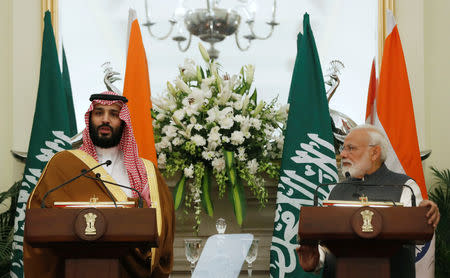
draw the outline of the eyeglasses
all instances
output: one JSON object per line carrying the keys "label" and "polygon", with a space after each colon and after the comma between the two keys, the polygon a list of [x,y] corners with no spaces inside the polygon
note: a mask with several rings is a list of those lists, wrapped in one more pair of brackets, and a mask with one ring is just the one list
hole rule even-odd
{"label": "eyeglasses", "polygon": [[[339,149],[340,154],[341,153],[345,150],[347,153],[351,153],[358,150],[358,149],[362,147],[358,147],[350,144],[348,145],[341,145]],[[372,147],[377,145],[376,144],[369,144],[368,147]]]}

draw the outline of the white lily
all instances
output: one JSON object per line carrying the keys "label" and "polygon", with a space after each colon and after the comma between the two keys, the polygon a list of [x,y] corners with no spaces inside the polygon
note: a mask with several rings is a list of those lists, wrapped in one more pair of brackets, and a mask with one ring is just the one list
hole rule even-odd
{"label": "white lily", "polygon": [[185,130],[186,130],[186,126],[174,115],[173,114],[172,118],[176,124],[180,126]]}
{"label": "white lily", "polygon": [[247,95],[246,95],[243,102],[242,109],[242,114],[245,116],[247,112],[247,110],[246,110],[249,103],[250,97]]}
{"label": "white lily", "polygon": [[210,57],[206,49],[203,45],[204,44],[199,43],[198,45],[200,52],[202,56],[202,57],[206,63],[209,63],[210,59]]}
{"label": "white lily", "polygon": [[218,91],[221,92],[222,90],[223,81],[221,77],[219,76],[216,64],[215,63],[211,63],[210,66],[210,70],[213,75],[215,78],[217,83]]}
{"label": "white lily", "polygon": [[176,97],[176,91],[172,84],[168,81],[167,82],[167,88],[169,92],[174,97]]}
{"label": "white lily", "polygon": [[179,78],[177,78],[174,82],[177,88],[186,93],[190,94],[192,91],[189,87],[184,81]]}
{"label": "white lily", "polygon": [[201,70],[200,66],[197,66],[196,68],[197,74],[196,72],[197,76],[197,81],[201,83],[202,83],[202,77]]}
{"label": "white lily", "polygon": [[220,94],[220,98],[219,96],[218,102],[219,104],[223,104],[227,103],[227,102],[230,98],[232,94],[232,91],[228,88],[224,88]]}
{"label": "white lily", "polygon": [[253,112],[254,117],[255,116],[259,114],[264,106],[264,101],[260,101],[257,106]]}
{"label": "white lily", "polygon": [[254,77],[254,73],[255,69],[254,65],[250,65],[250,64],[246,66],[245,65],[246,81],[249,86],[252,84]]}
{"label": "white lily", "polygon": [[196,80],[197,78],[197,69],[195,63],[192,59],[186,58],[184,63],[183,65],[179,65],[180,74],[183,78],[183,80],[187,81]]}

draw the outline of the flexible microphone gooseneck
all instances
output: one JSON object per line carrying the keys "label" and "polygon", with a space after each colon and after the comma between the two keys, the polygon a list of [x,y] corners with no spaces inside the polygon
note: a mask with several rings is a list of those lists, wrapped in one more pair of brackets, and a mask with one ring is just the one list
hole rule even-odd
{"label": "flexible microphone gooseneck", "polygon": [[108,160],[103,163],[99,164],[94,167],[87,170],[83,169],[82,170],[80,175],[78,175],[71,179],[57,186],[46,192],[41,202],[41,208],[46,208],[45,205],[45,200],[49,194],[62,187],[81,177],[90,172],[101,166],[106,165],[108,166],[112,164],[111,160]]}
{"label": "flexible microphone gooseneck", "polygon": [[318,206],[318,189],[325,186],[334,185],[341,184],[339,183],[322,183],[324,184],[319,184],[316,188],[314,193],[313,206]]}
{"label": "flexible microphone gooseneck", "polygon": [[404,184],[406,185],[401,185],[408,188],[409,188],[411,192],[411,206],[414,207],[416,206],[416,197],[413,190],[411,186]]}
{"label": "flexible microphone gooseneck", "polygon": [[[117,207],[117,205],[115,199],[110,191],[106,186],[102,180],[101,183],[105,189],[108,195],[113,202],[115,207],[116,209]],[[99,178],[101,175],[100,173],[96,173],[95,177]],[[93,179],[94,178],[86,175],[84,175],[84,176],[84,177]]]}
{"label": "flexible microphone gooseneck", "polygon": [[[352,181],[351,183],[359,184],[361,186],[400,186],[409,188],[409,189],[411,192],[411,206],[414,207],[416,206],[416,197],[413,190],[411,186],[404,184],[393,185],[391,184],[364,184],[362,180],[360,181]],[[345,174],[345,175],[348,180],[351,176],[349,172],[347,171]],[[396,206],[394,201],[392,200],[386,200],[394,203],[394,206]],[[383,200],[378,200],[372,199],[375,201],[381,201]],[[355,191],[354,195],[359,193],[357,193]]]}
{"label": "flexible microphone gooseneck", "polygon": [[[393,207],[397,207],[397,206],[394,200],[390,199],[385,199],[387,200],[381,199],[377,199],[371,198],[371,201],[380,202],[384,202],[388,201],[392,203],[393,205]],[[356,192],[355,191],[352,195],[352,197],[357,198],[363,197],[365,195],[362,195]]]}
{"label": "flexible microphone gooseneck", "polygon": [[[316,188],[314,193],[313,206],[318,206],[318,189],[324,186],[335,185],[341,184],[345,182],[339,182],[337,183],[327,183],[319,184]],[[347,179],[350,178],[350,174],[349,172],[345,172],[345,174],[344,174]]]}
{"label": "flexible microphone gooseneck", "polygon": [[[140,192],[136,189],[131,187],[122,185],[104,180],[99,177],[101,176],[100,174],[96,174],[96,177],[86,176],[84,177],[91,179],[99,181],[103,183],[106,183],[114,185],[120,187],[130,189],[134,191],[138,194],[139,198],[138,199],[138,208],[142,208],[143,206],[143,199]],[[109,192],[108,188],[107,191]],[[112,198],[113,200],[115,199],[113,198]],[[105,187],[106,189],[106,186]]]}

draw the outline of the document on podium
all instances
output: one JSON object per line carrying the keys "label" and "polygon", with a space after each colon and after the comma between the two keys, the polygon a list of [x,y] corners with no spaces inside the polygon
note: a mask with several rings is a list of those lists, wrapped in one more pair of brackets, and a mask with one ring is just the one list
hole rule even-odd
{"label": "document on podium", "polygon": [[213,277],[220,278],[229,278],[238,277],[247,254],[253,239],[253,234],[219,234],[209,237],[204,247],[196,267],[191,278],[209,278]]}

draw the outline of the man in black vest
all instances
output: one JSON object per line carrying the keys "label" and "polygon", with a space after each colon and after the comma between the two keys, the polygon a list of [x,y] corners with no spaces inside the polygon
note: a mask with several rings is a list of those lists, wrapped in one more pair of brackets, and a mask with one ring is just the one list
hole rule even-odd
{"label": "man in black vest", "polygon": [[[387,168],[385,164],[389,144],[383,133],[375,127],[370,125],[363,125],[352,129],[345,139],[341,152],[342,173],[347,177],[346,181],[335,186],[329,196],[329,200],[358,200],[361,195],[367,196],[369,200],[383,200],[401,202],[405,206],[411,206],[411,191],[408,187],[394,186],[386,186],[381,189],[377,185],[407,185],[411,187],[420,206],[428,206],[429,210],[427,213],[428,223],[436,228],[440,218],[439,210],[436,204],[429,200],[423,200],[420,189],[414,180],[403,174],[394,173]],[[334,269],[335,259],[333,255],[317,245],[302,245],[297,249],[300,264],[304,270],[318,272],[324,267],[323,277],[334,277]],[[414,246],[405,246],[400,252],[391,258],[391,277],[415,277],[414,258]],[[364,183],[368,186],[359,186]]]}

